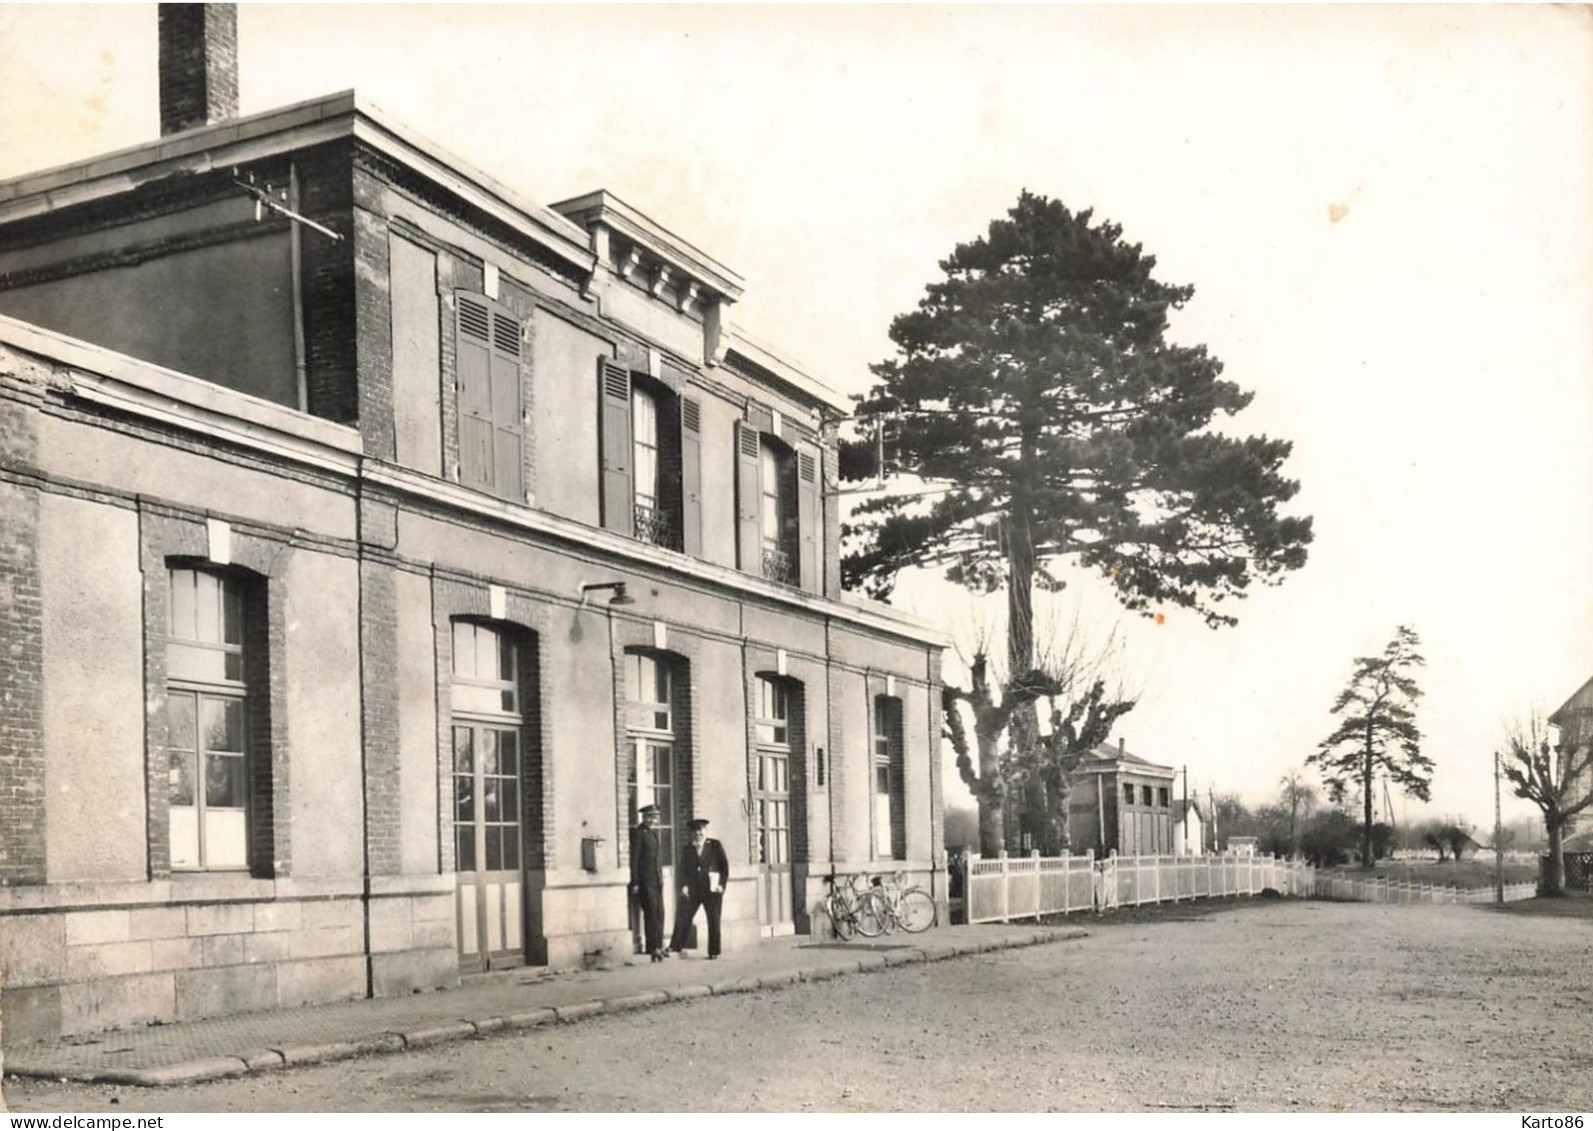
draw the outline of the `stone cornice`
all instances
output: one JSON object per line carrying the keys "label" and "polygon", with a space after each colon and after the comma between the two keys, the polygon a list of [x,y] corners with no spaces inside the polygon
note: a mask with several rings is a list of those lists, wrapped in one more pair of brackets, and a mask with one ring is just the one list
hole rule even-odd
{"label": "stone cornice", "polygon": [[554,204],[551,208],[585,230],[594,225],[605,226],[649,252],[665,265],[696,281],[718,296],[735,302],[744,293],[745,283],[740,275],[605,190],[597,191]]}

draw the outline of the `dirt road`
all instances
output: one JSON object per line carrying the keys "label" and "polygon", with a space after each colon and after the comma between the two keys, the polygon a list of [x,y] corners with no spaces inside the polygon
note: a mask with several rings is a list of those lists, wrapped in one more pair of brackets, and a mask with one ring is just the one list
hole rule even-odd
{"label": "dirt road", "polygon": [[1086,940],[888,970],[781,990],[687,1002],[550,1029],[177,1089],[148,1090],[7,1080],[6,1096],[15,1112],[401,1110],[446,1111],[898,1110],[1241,1111],[1435,1110],[1564,1112],[1593,1110],[1593,922],[1514,916],[1479,907],[1396,907],[1308,902],[1256,902],[1212,913],[1185,904],[1136,920],[1089,920]]}

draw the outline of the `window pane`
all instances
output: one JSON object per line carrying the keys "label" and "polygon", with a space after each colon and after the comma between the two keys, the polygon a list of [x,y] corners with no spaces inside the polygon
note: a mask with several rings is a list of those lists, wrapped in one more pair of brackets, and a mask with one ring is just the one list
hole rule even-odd
{"label": "window pane", "polygon": [[463,775],[456,775],[454,779],[455,789],[455,820],[463,822],[474,821],[474,777]]}
{"label": "window pane", "polygon": [[503,820],[512,822],[518,821],[519,813],[519,794],[517,781],[511,778],[499,779],[502,802]]}
{"label": "window pane", "polygon": [[468,623],[455,621],[453,625],[452,649],[453,653],[453,675],[470,678],[476,676],[475,661],[474,626]]}
{"label": "window pane", "polygon": [[453,710],[460,711],[499,714],[503,713],[503,695],[501,689],[476,685],[454,683],[451,695]]}
{"label": "window pane", "polygon": [[508,776],[518,776],[519,772],[518,745],[518,732],[504,731],[498,734],[499,760],[499,773]]}
{"label": "window pane", "polygon": [[771,684],[772,696],[772,708],[770,717],[783,721],[789,719],[789,690],[784,684]]}
{"label": "window pane", "polygon": [[491,730],[482,730],[481,736],[480,754],[482,773],[486,775],[495,775],[499,772],[498,767],[498,744],[499,732]]}
{"label": "window pane", "polygon": [[490,871],[498,871],[502,869],[502,830],[497,827],[488,827],[485,831],[485,851],[486,855],[485,870]]}
{"label": "window pane", "polygon": [[497,678],[504,681],[513,682],[516,678],[517,669],[514,642],[505,634],[494,634],[498,644],[497,671]]}
{"label": "window pane", "polygon": [[194,753],[187,751],[173,750],[168,753],[168,774],[170,803],[173,807],[182,806],[193,806],[195,802],[194,779]]}
{"label": "window pane", "polygon": [[513,826],[507,826],[502,831],[502,866],[504,870],[518,870],[520,866],[519,837],[519,829]]}
{"label": "window pane", "polygon": [[169,695],[167,704],[168,746],[177,750],[190,751],[195,749],[196,730],[195,725],[195,698],[192,694],[176,692]]}
{"label": "window pane", "polygon": [[226,681],[229,677],[225,653],[217,648],[169,643],[167,649],[167,678],[217,683]]}
{"label": "window pane", "polygon": [[187,639],[195,638],[195,572],[188,570],[173,570],[170,575],[169,632],[172,636]]}
{"label": "window pane", "polygon": [[245,802],[245,760],[241,755],[229,754],[208,754],[206,758],[206,783],[205,804],[207,808],[229,808],[242,809]]}
{"label": "window pane", "polygon": [[198,809],[190,805],[179,806],[173,805],[169,812],[169,840],[172,868],[177,869],[190,869],[199,867],[198,824]]}
{"label": "window pane", "polygon": [[876,793],[888,796],[891,782],[890,767],[886,765],[876,765]]}
{"label": "window pane", "polygon": [[454,767],[456,772],[470,774],[473,770],[473,732],[471,728],[465,727],[454,727],[453,731],[454,743]]}
{"label": "window pane", "polygon": [[499,788],[500,779],[489,777],[484,780],[482,785],[483,793],[483,820],[490,822],[497,822],[502,820],[501,805],[501,794]]}
{"label": "window pane", "polygon": [[467,872],[476,871],[475,834],[475,829],[473,825],[461,825],[456,827],[457,870]]}
{"label": "window pane", "polygon": [[205,750],[216,751],[243,752],[243,705],[240,700],[203,697],[200,706]]}
{"label": "window pane", "polygon": [[498,641],[497,634],[491,630],[480,626],[475,626],[475,674],[477,678],[486,679],[495,678],[497,669],[497,653]]}
{"label": "window pane", "polygon": [[224,672],[226,680],[234,682],[243,682],[243,659],[241,651],[226,651],[224,655]]}
{"label": "window pane", "polygon": [[659,703],[670,703],[672,696],[672,675],[670,667],[667,663],[652,661],[654,676],[654,689],[655,693],[652,701]]}
{"label": "window pane", "polygon": [[196,623],[195,637],[199,640],[221,642],[221,589],[218,579],[211,574],[197,573],[196,578],[196,590],[195,601]]}
{"label": "window pane", "polygon": [[223,640],[227,643],[239,645],[243,644],[242,627],[242,599],[241,586],[235,582],[228,582],[223,589]]}
{"label": "window pane", "polygon": [[205,814],[205,867],[214,869],[227,868],[244,868],[247,864],[246,816],[242,810],[207,810]]}
{"label": "window pane", "polygon": [[772,724],[764,723],[760,722],[755,725],[755,734],[757,742],[763,744],[773,744],[775,740],[775,729]]}
{"label": "window pane", "polygon": [[650,753],[650,768],[653,782],[658,785],[669,785],[672,781],[672,749],[664,745],[653,745],[649,747]]}
{"label": "window pane", "polygon": [[774,744],[783,745],[788,745],[789,741],[788,728],[784,726],[777,726],[772,728],[772,740]]}

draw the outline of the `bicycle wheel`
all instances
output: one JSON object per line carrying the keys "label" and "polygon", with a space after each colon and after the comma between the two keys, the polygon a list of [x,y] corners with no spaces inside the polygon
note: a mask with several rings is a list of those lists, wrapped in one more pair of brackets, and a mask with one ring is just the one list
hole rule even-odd
{"label": "bicycle wheel", "polygon": [[896,907],[897,917],[905,930],[911,933],[919,933],[934,925],[937,917],[937,908],[931,896],[921,888],[914,887],[904,891]]}
{"label": "bicycle wheel", "polygon": [[859,896],[856,912],[856,924],[858,932],[865,937],[873,938],[882,934],[889,928],[890,912],[883,896],[874,891],[867,891]]}
{"label": "bicycle wheel", "polygon": [[852,938],[857,926],[855,916],[852,911],[838,895],[832,894],[826,903],[826,911],[831,921],[836,937],[844,941]]}

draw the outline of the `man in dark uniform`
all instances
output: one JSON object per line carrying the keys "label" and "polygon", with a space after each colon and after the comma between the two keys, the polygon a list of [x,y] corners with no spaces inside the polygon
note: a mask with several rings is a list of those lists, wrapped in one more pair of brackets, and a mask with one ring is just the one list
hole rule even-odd
{"label": "man in dark uniform", "polygon": [[670,948],[676,952],[684,948],[699,906],[706,910],[708,930],[708,959],[717,959],[721,950],[721,906],[729,872],[727,859],[721,843],[706,836],[707,818],[696,818],[689,822],[691,838],[682,855],[680,874],[681,901],[677,907],[677,915]]}
{"label": "man in dark uniform", "polygon": [[640,809],[641,823],[632,832],[630,892],[636,901],[643,920],[645,948],[653,962],[663,961],[663,921],[664,915],[660,847],[657,831],[659,812],[657,806],[649,804]]}

